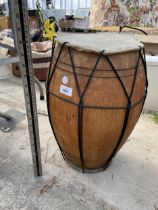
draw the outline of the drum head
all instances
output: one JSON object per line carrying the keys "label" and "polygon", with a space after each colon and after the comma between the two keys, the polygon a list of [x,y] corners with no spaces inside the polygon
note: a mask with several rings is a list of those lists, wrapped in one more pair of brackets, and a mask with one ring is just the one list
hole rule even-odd
{"label": "drum head", "polygon": [[143,48],[143,44],[139,41],[131,34],[127,34],[121,33],[121,34],[114,32],[107,32],[105,33],[90,33],[86,34],[82,33],[60,33],[56,40],[59,44],[60,43],[68,42],[67,46],[70,46],[75,48],[79,48],[80,50],[97,52],[98,53],[104,50],[106,55],[107,54],[112,54],[124,52],[139,50],[141,46]]}

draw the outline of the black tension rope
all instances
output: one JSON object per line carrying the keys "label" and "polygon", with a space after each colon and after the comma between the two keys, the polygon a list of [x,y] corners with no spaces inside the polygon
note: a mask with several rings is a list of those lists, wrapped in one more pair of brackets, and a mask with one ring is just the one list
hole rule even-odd
{"label": "black tension rope", "polygon": [[[50,66],[48,74],[48,78],[46,79],[48,80],[47,83],[47,91],[48,89],[48,88],[52,79],[53,76],[58,62],[61,55],[62,51],[64,47],[67,43],[68,42],[64,42],[62,45],[58,55],[58,57],[53,68],[51,68],[51,66]],[[55,48],[55,45],[53,49],[52,47],[53,52],[52,50],[52,58],[53,57],[54,52]],[[52,59],[51,57],[51,61]],[[51,63],[52,66],[52,62]]]}
{"label": "black tension rope", "polygon": [[[83,134],[82,136],[83,128],[83,112],[85,108],[93,109],[91,108],[100,109],[109,109],[107,110],[114,109],[121,109],[125,110],[125,116],[121,131],[120,136],[116,145],[112,153],[107,161],[102,167],[103,170],[105,170],[115,155],[118,149],[121,144],[125,134],[128,123],[129,116],[131,109],[138,105],[142,104],[142,108],[141,111],[142,113],[143,105],[144,103],[146,98],[148,85],[147,76],[146,62],[145,57],[145,53],[144,48],[140,48],[138,52],[138,58],[137,63],[134,69],[135,69],[133,83],[132,81],[132,86],[129,94],[118,72],[112,63],[108,55],[104,54],[105,50],[100,52],[98,57],[87,82],[84,89],[81,94],[81,92],[77,76],[75,63],[74,62],[73,55],[71,49],[71,47],[67,47],[70,58],[71,64],[68,64],[72,69],[79,98],[79,102],[77,103],[71,101],[67,99],[65,99],[55,94],[49,90],[49,87],[51,82],[57,66],[60,61],[60,57],[62,53],[64,46],[66,46],[67,42],[66,42],[62,44],[62,45],[57,58],[55,62],[53,67],[50,67],[49,75],[47,85],[47,104],[50,123],[56,140],[58,144],[64,159],[68,159],[64,153],[57,139],[50,119],[49,100],[49,95],[56,97],[61,100],[74,105],[74,106],[78,106],[78,142],[80,158],[83,174],[85,171],[84,163],[83,144]],[[86,105],[83,100],[85,94],[91,82],[98,65],[103,55],[108,62],[111,68],[111,71],[113,71],[121,86],[127,100],[127,104],[126,107],[102,107]],[[135,85],[137,77],[138,70],[140,62],[140,60],[142,61],[144,68],[146,79],[145,95],[138,101],[136,103],[132,104],[131,100],[133,95]]]}
{"label": "black tension rope", "polygon": [[82,93],[81,92],[79,86],[78,80],[77,78],[75,66],[72,55],[70,48],[71,47],[68,47],[68,51],[70,56],[71,64],[73,71],[74,76],[76,85],[77,87],[79,99],[80,99],[78,105],[77,103],[78,109],[78,141],[80,154],[80,158],[82,167],[82,171],[84,174],[84,164],[83,147],[83,137],[82,133],[83,127],[82,129],[83,116],[83,112],[84,104],[83,99],[86,92],[90,83],[94,73],[101,58],[104,52],[105,51],[101,51],[96,62],[96,63],[93,68],[90,76],[88,80]]}
{"label": "black tension rope", "polygon": [[139,28],[128,26],[120,26],[119,33],[121,33],[124,28],[127,28],[139,31],[141,32],[147,36],[148,36],[148,33],[143,30]]}
{"label": "black tension rope", "polygon": [[127,105],[125,113],[125,117],[122,129],[121,134],[115,148],[114,149],[114,150],[106,163],[104,167],[105,169],[108,166],[112,159],[115,155],[117,151],[117,150],[121,144],[125,134],[128,123],[129,116],[131,108],[131,104],[132,104],[131,100],[133,93],[134,88],[136,80],[137,73],[140,59],[141,50],[140,48],[139,52],[137,65],[135,69],[135,71],[132,87],[130,93],[130,97],[127,91],[125,86],[122,81],[121,78],[117,72],[117,71],[110,60],[108,56],[106,54],[106,57],[111,67],[120,83],[122,88],[123,88],[124,93],[127,99]]}
{"label": "black tension rope", "polygon": [[[55,133],[54,128],[51,122],[50,112],[49,105],[49,97],[50,99],[49,94],[50,94],[49,91],[49,86],[51,81],[56,68],[56,66],[60,57],[65,44],[66,44],[66,42],[64,43],[63,44],[60,50],[58,55],[58,59],[57,59],[55,64],[53,68],[52,67],[52,61],[49,69],[48,76],[46,86],[47,103],[47,107],[49,120],[54,136],[56,141],[58,145],[62,155],[65,160],[65,155],[58,141]],[[54,53],[55,47],[55,44],[53,48],[52,46],[52,54],[51,61]],[[53,47],[53,44],[52,45]]]}
{"label": "black tension rope", "polygon": [[141,59],[143,63],[145,75],[146,77],[146,82],[145,95],[142,108],[140,114],[140,116],[143,110],[143,106],[144,106],[148,91],[148,83],[147,70],[146,58],[145,53],[145,48],[143,48],[142,50],[143,52],[143,56],[141,52]]}

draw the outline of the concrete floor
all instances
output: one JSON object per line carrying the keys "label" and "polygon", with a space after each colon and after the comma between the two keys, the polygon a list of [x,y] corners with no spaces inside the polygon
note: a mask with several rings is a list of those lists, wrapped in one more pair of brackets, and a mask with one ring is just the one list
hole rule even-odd
{"label": "concrete floor", "polygon": [[[6,133],[0,132],[0,209],[9,210],[7,209],[20,210],[158,210],[158,125],[152,120],[151,115],[143,114],[128,141],[116,156],[108,169],[104,172],[93,174],[82,174],[68,166],[62,158],[52,133],[48,120],[46,108],[46,101],[39,101],[39,92],[37,89],[37,98],[39,118],[39,124],[41,144],[43,171],[44,176],[40,178],[34,178],[32,165],[28,131],[26,118],[20,123],[10,132]],[[23,91],[21,79],[16,78],[12,76],[8,67],[0,68],[0,111],[6,111],[13,107],[20,111],[25,115],[25,105],[23,95]]]}

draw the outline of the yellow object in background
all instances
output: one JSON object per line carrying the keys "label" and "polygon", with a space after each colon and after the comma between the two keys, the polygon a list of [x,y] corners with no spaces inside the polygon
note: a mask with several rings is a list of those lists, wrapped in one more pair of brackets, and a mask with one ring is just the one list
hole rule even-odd
{"label": "yellow object in background", "polygon": [[48,40],[53,40],[53,38],[57,36],[58,27],[56,21],[53,17],[49,17],[51,18],[46,19],[44,23],[44,30],[43,37],[47,39]]}

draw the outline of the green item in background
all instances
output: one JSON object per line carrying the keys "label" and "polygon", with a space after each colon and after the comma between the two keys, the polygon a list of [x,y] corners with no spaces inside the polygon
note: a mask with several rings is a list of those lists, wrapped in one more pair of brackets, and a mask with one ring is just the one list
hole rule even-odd
{"label": "green item in background", "polygon": [[158,124],[158,115],[153,115],[152,118],[155,123]]}

